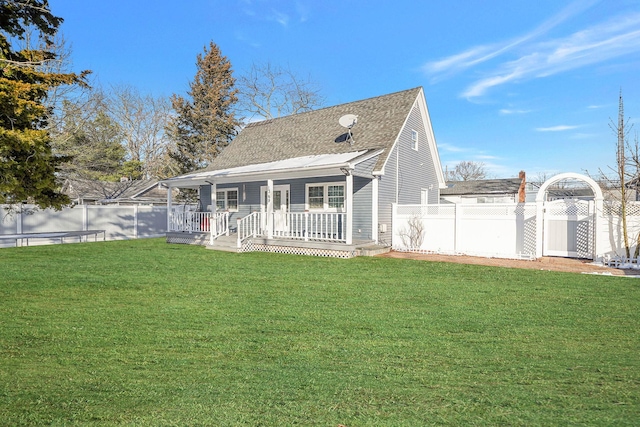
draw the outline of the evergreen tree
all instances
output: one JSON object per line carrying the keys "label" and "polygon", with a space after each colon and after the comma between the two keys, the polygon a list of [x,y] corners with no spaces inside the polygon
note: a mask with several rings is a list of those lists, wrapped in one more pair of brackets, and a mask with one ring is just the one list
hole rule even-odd
{"label": "evergreen tree", "polygon": [[[62,19],[51,14],[47,0],[3,0],[0,4],[0,204],[10,204],[32,202],[43,208],[49,207],[60,208],[69,202],[68,198],[57,190],[56,173],[61,162],[69,159],[52,154],[51,139],[47,128],[47,120],[50,113],[44,104],[48,91],[57,86],[68,84],[83,84],[86,72],[79,75],[72,73],[54,73],[42,71],[42,65],[57,58],[52,49],[48,49]],[[25,33],[32,30],[36,31],[45,47],[41,49],[15,47],[25,40]]]}
{"label": "evergreen tree", "polygon": [[237,92],[230,62],[221,52],[217,45],[211,42],[208,50],[205,46],[204,53],[197,56],[197,70],[194,80],[190,83],[189,100],[177,95],[173,96],[171,100],[176,116],[170,121],[167,131],[175,146],[170,153],[170,157],[177,165],[176,173],[184,173],[205,167],[226,147],[237,133],[239,122],[234,115],[233,107],[237,100]]}

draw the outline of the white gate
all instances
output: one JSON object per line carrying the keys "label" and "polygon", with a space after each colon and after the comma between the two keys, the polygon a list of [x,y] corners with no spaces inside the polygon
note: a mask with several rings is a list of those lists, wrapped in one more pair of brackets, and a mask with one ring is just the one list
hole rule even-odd
{"label": "white gate", "polygon": [[595,222],[595,205],[593,201],[575,200],[558,200],[545,203],[544,208],[543,255],[577,258],[593,258]]}

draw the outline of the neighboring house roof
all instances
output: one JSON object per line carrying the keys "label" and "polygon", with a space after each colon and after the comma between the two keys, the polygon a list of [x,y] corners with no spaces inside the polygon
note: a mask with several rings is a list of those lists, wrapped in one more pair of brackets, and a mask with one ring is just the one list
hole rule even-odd
{"label": "neighboring house roof", "polygon": [[485,195],[512,194],[518,194],[522,180],[519,178],[509,178],[507,179],[473,180],[467,181],[447,181],[447,188],[440,189],[440,195],[445,196]]}
{"label": "neighboring house roof", "polygon": [[[587,198],[595,197],[592,189],[586,186],[574,187],[570,186],[562,188],[556,186],[547,187],[547,199]],[[536,194],[543,183],[541,182],[530,182],[528,185],[531,193]],[[608,191],[615,190],[615,188],[607,188],[607,184],[599,183],[600,187],[603,191]]]}
{"label": "neighboring house roof", "polygon": [[[188,179],[198,179],[247,174],[252,168],[262,172],[280,170],[309,169],[309,162],[314,163],[317,168],[348,162],[356,163],[381,153],[373,169],[374,174],[382,172],[388,156],[397,140],[406,121],[416,103],[420,104],[434,160],[442,177],[439,159],[421,87],[408,90],[279,118],[250,123],[237,136],[207,168],[164,181],[166,183],[183,183]],[[346,114],[358,115],[357,123],[352,129],[350,139],[346,129],[337,121]]]}
{"label": "neighboring house roof", "polygon": [[62,192],[68,195],[72,200],[87,201],[102,203],[127,202],[166,202],[167,196],[167,190],[164,188],[158,188],[158,180],[133,180],[118,182],[111,182],[81,179],[67,179],[63,185]]}

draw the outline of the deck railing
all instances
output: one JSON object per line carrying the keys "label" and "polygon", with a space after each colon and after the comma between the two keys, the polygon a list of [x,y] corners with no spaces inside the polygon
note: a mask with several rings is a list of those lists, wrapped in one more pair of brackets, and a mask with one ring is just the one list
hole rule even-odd
{"label": "deck railing", "polygon": [[210,223],[211,241],[223,235],[229,235],[229,212],[215,212],[217,213],[212,213]]}
{"label": "deck railing", "polygon": [[187,232],[191,233],[196,232],[210,232],[211,218],[211,212],[178,211],[174,211],[170,213],[170,229],[167,231],[176,232]]}
{"label": "deck railing", "polygon": [[309,241],[319,241],[346,242],[346,213],[313,213],[309,212],[299,213],[288,212],[283,214],[274,213],[274,227],[273,236],[277,238],[291,239]]}
{"label": "deck railing", "polygon": [[237,247],[241,248],[243,241],[249,238],[263,235],[264,228],[263,227],[263,213],[259,212],[255,212],[242,218],[238,218],[237,223]]}

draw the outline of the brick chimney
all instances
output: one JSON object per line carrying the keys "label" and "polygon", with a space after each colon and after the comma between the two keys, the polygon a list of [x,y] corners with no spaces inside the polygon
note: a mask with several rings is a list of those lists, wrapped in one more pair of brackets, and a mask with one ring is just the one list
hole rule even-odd
{"label": "brick chimney", "polygon": [[523,204],[526,200],[526,176],[525,171],[520,171],[519,174],[519,178],[521,181],[520,186],[518,192],[518,202]]}

